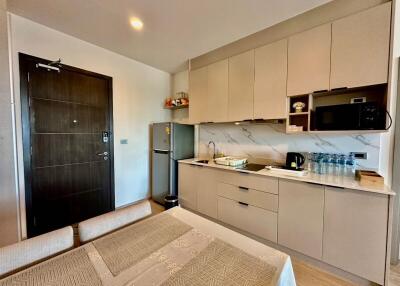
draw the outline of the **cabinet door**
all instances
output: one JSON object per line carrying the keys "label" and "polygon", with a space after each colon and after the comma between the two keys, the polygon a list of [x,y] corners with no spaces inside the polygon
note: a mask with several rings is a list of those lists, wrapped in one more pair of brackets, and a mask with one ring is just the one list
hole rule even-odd
{"label": "cabinet door", "polygon": [[279,180],[279,199],[278,222],[278,243],[282,245],[307,255],[318,259],[322,258],[323,217],[324,205],[324,186],[298,182]]}
{"label": "cabinet door", "polygon": [[331,24],[326,24],[295,35],[289,38],[288,47],[288,73],[287,92],[288,96],[306,94],[321,90],[329,90],[330,66],[331,40]]}
{"label": "cabinet door", "polygon": [[229,94],[228,117],[229,121],[239,121],[253,118],[254,82],[254,50],[252,50],[233,57],[229,58]]}
{"label": "cabinet door", "polygon": [[205,117],[206,113],[208,96],[208,84],[207,67],[202,67],[204,68],[197,69],[190,72],[189,83],[189,119],[191,123],[198,123],[206,121]]}
{"label": "cabinet door", "polygon": [[228,59],[214,63],[208,66],[208,96],[206,116],[207,122],[228,122]]}
{"label": "cabinet door", "polygon": [[331,83],[331,88],[352,87],[364,86],[383,83],[386,83],[388,79],[388,65],[389,51],[390,31],[391,9],[391,2],[389,2],[354,15],[333,22],[332,27],[332,60]]}
{"label": "cabinet door", "polygon": [[275,119],[286,118],[287,108],[287,100],[286,96],[287,84],[287,39],[255,49],[255,76],[254,99],[254,118],[259,119]]}
{"label": "cabinet door", "polygon": [[197,193],[197,211],[208,216],[213,218],[217,218],[217,179],[219,171],[210,168],[204,167],[199,169],[196,177]]}
{"label": "cabinet door", "polygon": [[187,208],[194,210],[197,210],[197,184],[196,179],[198,172],[199,167],[192,165],[179,163],[178,188],[178,193],[179,201],[182,207]]}
{"label": "cabinet door", "polygon": [[388,197],[383,195],[327,187],[325,197],[324,236],[323,261],[342,269],[362,277],[382,285],[384,281],[386,249],[387,224],[388,214]]}

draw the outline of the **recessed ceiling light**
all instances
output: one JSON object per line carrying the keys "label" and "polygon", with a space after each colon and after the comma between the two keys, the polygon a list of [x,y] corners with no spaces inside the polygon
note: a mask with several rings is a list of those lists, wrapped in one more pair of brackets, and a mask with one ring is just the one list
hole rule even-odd
{"label": "recessed ceiling light", "polygon": [[138,18],[131,18],[130,22],[133,28],[137,30],[141,30],[143,27],[143,22]]}

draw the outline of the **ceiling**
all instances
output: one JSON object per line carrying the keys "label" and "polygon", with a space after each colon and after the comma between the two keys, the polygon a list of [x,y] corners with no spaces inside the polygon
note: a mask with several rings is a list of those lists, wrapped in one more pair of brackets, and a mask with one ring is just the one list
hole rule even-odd
{"label": "ceiling", "polygon": [[[330,1],[331,0],[121,0],[115,1],[109,0],[7,0],[8,10],[13,13],[73,36],[157,68],[172,73],[185,69],[188,59],[198,56],[280,22]],[[134,31],[128,22],[131,17],[139,17],[145,25],[141,31]]]}

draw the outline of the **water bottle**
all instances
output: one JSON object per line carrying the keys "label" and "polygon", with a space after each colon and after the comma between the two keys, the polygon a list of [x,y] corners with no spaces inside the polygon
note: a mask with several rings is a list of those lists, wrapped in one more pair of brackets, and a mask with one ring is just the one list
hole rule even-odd
{"label": "water bottle", "polygon": [[351,153],[347,156],[346,161],[346,176],[353,177],[354,177],[355,173],[355,159],[354,154],[351,154]]}
{"label": "water bottle", "polygon": [[331,154],[329,160],[329,173],[336,176],[339,175],[339,168],[338,163],[339,159],[337,154]]}
{"label": "water bottle", "polygon": [[329,174],[330,170],[330,154],[324,153],[322,156],[322,169],[321,174]]}
{"label": "water bottle", "polygon": [[346,155],[342,154],[340,154],[338,160],[338,166],[339,172],[338,170],[338,175],[343,176],[345,176],[346,166]]}

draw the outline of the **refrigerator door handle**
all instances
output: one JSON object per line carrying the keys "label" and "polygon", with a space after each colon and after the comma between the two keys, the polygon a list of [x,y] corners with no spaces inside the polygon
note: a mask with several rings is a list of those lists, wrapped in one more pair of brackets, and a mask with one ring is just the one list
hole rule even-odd
{"label": "refrigerator door handle", "polygon": [[162,154],[167,154],[171,152],[172,151],[166,150],[154,150],[155,153]]}

